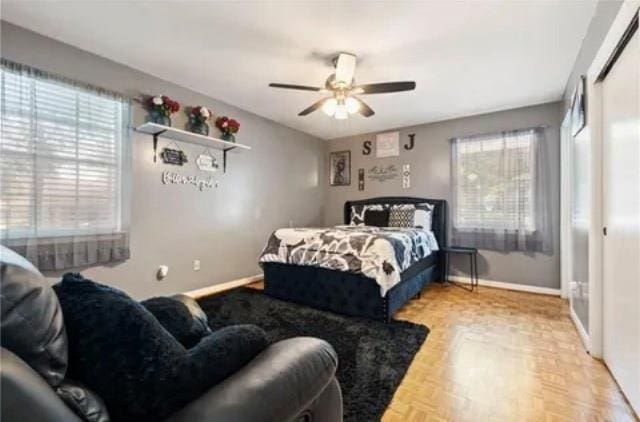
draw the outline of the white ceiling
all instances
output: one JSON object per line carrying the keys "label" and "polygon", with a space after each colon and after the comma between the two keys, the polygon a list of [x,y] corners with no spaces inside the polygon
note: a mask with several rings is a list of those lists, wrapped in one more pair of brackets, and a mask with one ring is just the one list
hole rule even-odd
{"label": "white ceiling", "polygon": [[[283,124],[323,138],[334,138],[539,103],[559,100],[595,8],[595,0],[484,1],[374,2],[355,1],[311,2],[257,1],[177,1],[58,1],[54,2],[2,1],[2,19],[203,93]],[[361,83],[415,79],[418,88],[412,92],[363,96],[377,114],[369,119],[356,115],[345,121],[337,121],[318,111],[306,117],[297,117],[298,112],[321,97],[318,93],[280,90],[267,87],[269,81],[320,86],[332,70],[329,59],[339,50],[358,54],[356,80]]]}

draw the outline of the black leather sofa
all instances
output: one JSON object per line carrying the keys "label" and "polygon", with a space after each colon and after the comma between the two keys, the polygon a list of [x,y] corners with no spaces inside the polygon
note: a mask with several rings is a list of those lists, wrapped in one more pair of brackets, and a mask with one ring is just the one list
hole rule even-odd
{"label": "black leather sofa", "polygon": [[[247,365],[168,418],[170,422],[229,421],[237,422],[296,421],[338,422],[342,420],[342,396],[335,374],[337,358],[331,346],[322,340],[311,338],[292,338],[272,345],[257,356]],[[65,331],[62,315],[51,307],[40,305],[55,301],[55,294],[39,272],[22,257],[0,246],[0,273],[2,317],[0,332],[2,347],[0,351],[0,377],[1,399],[0,420],[22,422],[79,422],[83,420],[65,404],[48,381],[49,373],[43,372],[41,361],[49,359],[66,360],[66,336],[58,334]],[[48,339],[48,344],[30,344],[19,339],[9,340],[1,331],[12,330],[17,318],[27,321],[36,321],[44,317],[48,322],[32,328],[38,335]],[[91,407],[89,398],[84,403]]]}

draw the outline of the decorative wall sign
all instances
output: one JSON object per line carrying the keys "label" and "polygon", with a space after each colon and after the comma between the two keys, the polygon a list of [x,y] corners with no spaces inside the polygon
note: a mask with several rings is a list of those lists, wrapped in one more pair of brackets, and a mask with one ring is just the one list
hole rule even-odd
{"label": "decorative wall sign", "polygon": [[408,135],[409,139],[409,144],[405,144],[404,147],[405,150],[409,150],[413,149],[415,145],[414,146],[415,138],[415,134],[410,134]]}
{"label": "decorative wall sign", "polygon": [[585,88],[586,80],[585,76],[581,76],[574,90],[573,95],[571,111],[571,117],[572,135],[575,136],[586,126],[586,107]]}
{"label": "decorative wall sign", "polygon": [[365,183],[365,170],[362,168],[361,167],[358,171],[358,190],[360,191],[364,191]]}
{"label": "decorative wall sign", "polygon": [[213,155],[206,153],[198,155],[195,162],[197,166],[200,170],[209,172],[213,172],[217,171],[218,167],[219,167],[216,159]]}
{"label": "decorative wall sign", "polygon": [[374,166],[368,170],[368,179],[373,180],[380,182],[385,182],[397,178],[399,173],[397,167],[394,165],[390,165],[386,167],[382,166]]}
{"label": "decorative wall sign", "polygon": [[161,154],[161,158],[165,164],[177,165],[181,166],[188,162],[186,154],[182,150],[176,149],[164,148]]}
{"label": "decorative wall sign", "polygon": [[350,185],[350,151],[330,152],[330,186],[345,186]]}
{"label": "decorative wall sign", "polygon": [[403,189],[409,189],[410,187],[410,164],[404,164],[402,170],[402,185]]}
{"label": "decorative wall sign", "polygon": [[211,176],[205,178],[201,178],[197,176],[188,176],[182,175],[176,172],[164,171],[162,174],[162,182],[165,184],[180,184],[184,185],[189,184],[197,187],[200,191],[204,191],[204,189],[209,188],[217,187],[217,184]]}
{"label": "decorative wall sign", "polygon": [[376,157],[380,158],[398,156],[399,154],[399,132],[389,132],[376,135]]}
{"label": "decorative wall sign", "polygon": [[371,153],[371,146],[372,142],[369,140],[363,142],[363,147],[362,154],[365,155],[370,155]]}

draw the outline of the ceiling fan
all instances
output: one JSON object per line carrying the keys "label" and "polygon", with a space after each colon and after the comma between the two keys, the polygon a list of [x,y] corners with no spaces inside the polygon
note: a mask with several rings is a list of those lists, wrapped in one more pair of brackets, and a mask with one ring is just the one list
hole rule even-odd
{"label": "ceiling fan", "polygon": [[346,119],[350,114],[359,113],[365,117],[370,117],[376,113],[356,95],[380,94],[414,90],[416,86],[415,81],[391,82],[356,85],[354,77],[356,64],[356,55],[341,52],[333,61],[335,68],[335,72],[329,76],[324,84],[324,88],[291,84],[269,83],[269,87],[318,92],[322,94],[330,94],[329,96],[320,100],[298,113],[299,116],[305,116],[321,108],[328,115],[340,119]]}

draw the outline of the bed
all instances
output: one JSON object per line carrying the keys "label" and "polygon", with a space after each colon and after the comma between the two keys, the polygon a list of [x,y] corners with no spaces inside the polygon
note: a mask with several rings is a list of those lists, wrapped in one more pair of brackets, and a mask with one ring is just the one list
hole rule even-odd
{"label": "bed", "polygon": [[[378,197],[369,199],[346,202],[344,206],[344,224],[349,225],[352,220],[352,213],[357,212],[365,207],[380,205],[388,207],[410,204],[414,205],[428,203],[433,207],[431,215],[432,224],[430,232],[438,246],[420,251],[423,255],[405,262],[394,270],[400,273],[388,284],[389,288],[384,288],[374,270],[367,271],[361,270],[353,271],[345,268],[333,269],[316,265],[312,262],[307,262],[303,265],[294,264],[274,256],[275,245],[270,245],[274,236],[270,239],[261,256],[260,262],[264,272],[265,293],[276,298],[342,314],[388,321],[398,309],[415,296],[430,282],[443,279],[445,261],[442,249],[447,246],[447,202],[443,200],[407,197]],[[413,236],[420,240],[425,240],[428,236],[408,230],[394,235],[382,230],[383,234],[404,240]],[[300,230],[300,236],[307,235],[301,230],[328,230],[328,228],[320,229],[290,229],[294,232],[286,232],[287,236],[296,235],[295,230]],[[338,225],[339,233],[347,233],[355,229]],[[290,243],[295,245],[295,238]]]}

